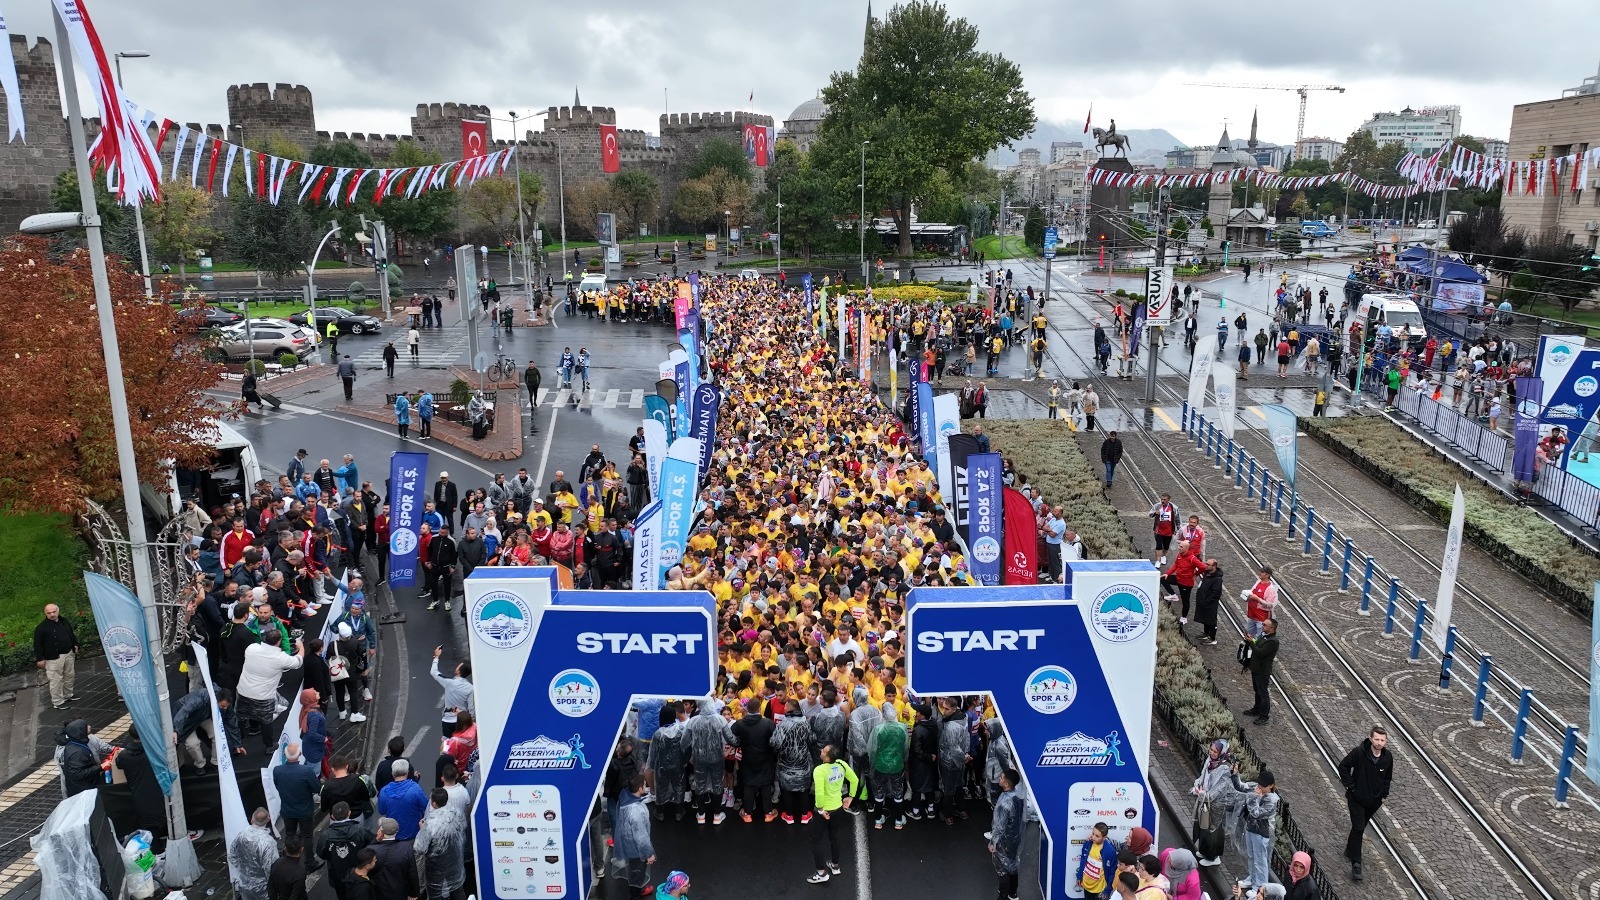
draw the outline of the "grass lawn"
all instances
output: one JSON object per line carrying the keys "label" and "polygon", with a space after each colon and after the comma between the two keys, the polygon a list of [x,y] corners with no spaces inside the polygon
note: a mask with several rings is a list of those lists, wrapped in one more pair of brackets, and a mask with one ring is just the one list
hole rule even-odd
{"label": "grass lawn", "polygon": [[82,577],[87,552],[62,517],[6,512],[4,528],[0,528],[0,674],[9,674],[33,667],[32,646],[34,628],[43,617],[43,606],[50,601],[60,605],[63,615],[75,624],[81,644],[98,644]]}
{"label": "grass lawn", "polygon": [[[247,263],[237,262],[215,262],[210,271],[216,273],[256,272],[256,267]],[[348,268],[347,264],[341,260],[318,260],[317,270]],[[186,268],[188,273],[191,277],[197,276],[201,271],[198,266],[191,265]],[[178,270],[174,266],[171,276],[177,276]]]}
{"label": "grass lawn", "polygon": [[973,244],[973,252],[983,254],[987,260],[998,260],[1018,258],[1033,258],[1039,256],[1036,251],[1027,246],[1023,238],[1018,235],[1006,235],[1002,238],[997,235],[989,235],[977,239]]}

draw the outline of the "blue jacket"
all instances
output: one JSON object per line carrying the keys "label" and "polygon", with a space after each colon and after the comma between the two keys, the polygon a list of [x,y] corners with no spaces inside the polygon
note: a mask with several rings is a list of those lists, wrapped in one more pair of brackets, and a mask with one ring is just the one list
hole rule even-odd
{"label": "blue jacket", "polygon": [[[1108,887],[1112,882],[1116,874],[1119,846],[1115,840],[1108,837],[1104,842],[1101,853],[1101,861]],[[1085,840],[1082,846],[1074,880],[1081,881],[1089,858],[1090,849],[1093,845],[1091,841]]]}
{"label": "blue jacket", "polygon": [[179,742],[195,731],[202,723],[211,721],[210,696],[206,690],[191,691],[181,699],[173,714],[173,724],[175,733]]}
{"label": "blue jacket", "polygon": [[315,811],[315,795],[322,789],[318,767],[304,763],[286,763],[273,768],[272,775],[274,785],[279,795],[281,813],[284,819],[301,819],[314,817]]}
{"label": "blue jacket", "polygon": [[332,471],[341,489],[347,487],[359,491],[361,487],[357,465],[353,462],[344,465]]}
{"label": "blue jacket", "polygon": [[313,768],[320,773],[322,761],[327,754],[326,742],[327,736],[326,717],[321,711],[313,710],[308,716],[306,729],[302,732],[301,741],[303,758],[307,767]]}
{"label": "blue jacket", "polygon": [[411,423],[410,414],[410,405],[409,401],[403,393],[397,397],[393,408],[397,425],[408,425]]}
{"label": "blue jacket", "polygon": [[415,838],[429,805],[428,797],[420,785],[408,778],[400,781],[392,781],[381,789],[378,798],[378,811],[380,816],[394,818],[399,826],[396,840],[407,841]]}
{"label": "blue jacket", "polygon": [[434,417],[434,399],[432,393],[424,391],[420,396],[417,405],[417,412],[421,419],[430,420]]}

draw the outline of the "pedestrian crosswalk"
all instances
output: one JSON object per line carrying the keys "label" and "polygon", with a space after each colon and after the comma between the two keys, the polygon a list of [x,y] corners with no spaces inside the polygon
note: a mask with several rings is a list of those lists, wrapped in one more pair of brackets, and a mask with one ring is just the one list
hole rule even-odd
{"label": "pedestrian crosswalk", "polygon": [[[418,349],[418,354],[414,362],[410,355],[409,348],[403,340],[397,341],[395,345],[398,353],[397,368],[415,365],[432,368],[446,367],[462,361],[466,353],[468,344],[465,336],[444,338],[433,335],[425,335]],[[384,346],[373,344],[351,359],[359,367],[382,367]]]}
{"label": "pedestrian crosswalk", "polygon": [[544,406],[584,409],[643,409],[646,393],[645,389],[625,389],[593,387],[587,391],[583,391],[580,384],[572,388],[540,388],[537,405]]}
{"label": "pedestrian crosswalk", "polygon": [[[1183,411],[1181,406],[1135,408],[1129,414],[1114,408],[1102,408],[1096,417],[1100,428],[1112,430],[1181,431]],[[1259,405],[1240,406],[1236,412],[1236,428],[1251,430],[1265,427],[1266,415]],[[1296,403],[1288,400],[1284,403],[1302,415],[1311,415],[1311,405],[1308,401],[1303,410],[1298,408]],[[1218,414],[1216,407],[1208,407],[1200,413],[1215,422]]]}

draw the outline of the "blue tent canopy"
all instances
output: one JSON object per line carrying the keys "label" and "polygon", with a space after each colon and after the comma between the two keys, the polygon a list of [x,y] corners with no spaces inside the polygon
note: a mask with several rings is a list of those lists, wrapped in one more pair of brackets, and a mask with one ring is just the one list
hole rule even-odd
{"label": "blue tent canopy", "polygon": [[1441,259],[1433,267],[1429,274],[1435,275],[1440,282],[1486,283],[1488,279],[1471,266],[1457,260]]}
{"label": "blue tent canopy", "polygon": [[1432,255],[1432,251],[1420,245],[1416,245],[1407,248],[1398,254],[1397,259],[1402,262],[1414,262],[1420,260],[1426,260]]}

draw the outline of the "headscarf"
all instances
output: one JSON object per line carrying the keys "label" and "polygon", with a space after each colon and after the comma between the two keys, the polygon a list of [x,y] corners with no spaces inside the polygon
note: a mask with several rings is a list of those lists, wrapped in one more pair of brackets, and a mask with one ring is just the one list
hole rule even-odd
{"label": "headscarf", "polygon": [[[1302,851],[1298,851],[1292,856],[1290,871],[1292,883],[1297,883],[1309,877],[1312,866],[1312,859],[1309,853]],[[1296,875],[1296,866],[1302,867],[1300,874]]]}
{"label": "headscarf", "polygon": [[1153,835],[1146,829],[1142,827],[1135,827],[1130,834],[1127,845],[1136,855],[1143,856],[1149,853],[1154,843]]}
{"label": "headscarf", "polygon": [[300,698],[302,707],[299,716],[299,727],[303,735],[307,729],[310,713],[319,707],[320,695],[314,688],[306,688],[300,693]]}
{"label": "headscarf", "polygon": [[667,893],[672,893],[680,890],[689,884],[689,879],[688,875],[681,871],[673,871],[667,877],[662,886],[664,887]]}
{"label": "headscarf", "polygon": [[1212,742],[1210,747],[1217,751],[1217,756],[1213,759],[1208,755],[1206,762],[1206,771],[1211,771],[1219,767],[1229,766],[1231,762],[1228,752],[1230,743],[1224,739],[1217,739]]}

